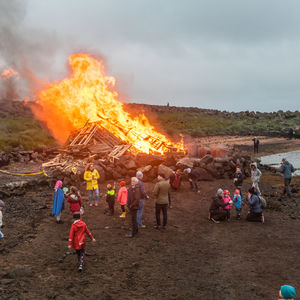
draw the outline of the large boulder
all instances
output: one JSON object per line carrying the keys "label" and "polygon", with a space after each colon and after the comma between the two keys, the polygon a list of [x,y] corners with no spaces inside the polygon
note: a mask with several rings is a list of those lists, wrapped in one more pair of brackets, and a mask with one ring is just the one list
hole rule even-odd
{"label": "large boulder", "polygon": [[133,158],[134,157],[128,156],[124,156],[120,158],[119,163],[120,165],[126,169],[136,169],[137,167],[135,162]]}
{"label": "large boulder", "polygon": [[201,158],[210,153],[210,151],[209,147],[198,147],[198,151],[197,155],[200,159]]}
{"label": "large boulder", "polygon": [[193,158],[185,157],[181,159],[177,162],[176,166],[181,169],[190,168],[191,168],[195,165],[200,163],[201,159],[197,158]]}
{"label": "large boulder", "polygon": [[210,147],[210,154],[214,157],[228,157],[230,153],[230,149],[225,145],[221,145],[219,146],[214,146]]}
{"label": "large boulder", "polygon": [[165,157],[158,155],[150,155],[142,153],[138,153],[136,157],[136,163],[138,167],[141,167],[149,165],[153,166],[157,166],[164,162],[165,158]]}
{"label": "large boulder", "polygon": [[158,166],[158,174],[163,174],[165,178],[170,177],[173,173],[174,171],[170,168],[162,164]]}
{"label": "large boulder", "polygon": [[208,154],[206,155],[200,160],[200,164],[203,165],[207,165],[211,163],[213,163],[214,159],[212,156],[213,155]]}

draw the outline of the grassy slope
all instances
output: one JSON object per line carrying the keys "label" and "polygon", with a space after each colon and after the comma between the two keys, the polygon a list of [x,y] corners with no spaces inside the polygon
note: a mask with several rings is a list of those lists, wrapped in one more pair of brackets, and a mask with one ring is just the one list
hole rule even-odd
{"label": "grassy slope", "polygon": [[22,117],[8,117],[0,118],[0,151],[8,151],[12,147],[16,147],[22,145],[27,150],[31,150],[37,148],[44,148],[55,144],[54,140],[48,131],[44,129],[40,122],[34,119],[30,116]]}
{"label": "grassy slope", "polygon": [[267,135],[272,132],[277,131],[287,132],[289,127],[296,128],[300,128],[300,115],[290,118],[286,118],[282,116],[262,114],[258,116],[247,116],[239,114],[226,114],[220,113],[217,115],[212,114],[210,115],[204,112],[197,112],[165,110],[164,109],[148,114],[146,109],[145,113],[153,123],[162,126],[165,132],[170,135],[176,135],[180,133],[194,137],[198,137],[210,135],[246,135],[250,134],[261,135]]}

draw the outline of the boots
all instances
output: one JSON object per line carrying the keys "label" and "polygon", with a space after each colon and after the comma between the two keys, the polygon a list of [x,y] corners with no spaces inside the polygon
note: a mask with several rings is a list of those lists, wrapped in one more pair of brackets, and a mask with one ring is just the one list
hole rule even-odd
{"label": "boots", "polygon": [[121,213],[120,218],[125,218],[126,216],[126,212],[122,212],[122,215]]}

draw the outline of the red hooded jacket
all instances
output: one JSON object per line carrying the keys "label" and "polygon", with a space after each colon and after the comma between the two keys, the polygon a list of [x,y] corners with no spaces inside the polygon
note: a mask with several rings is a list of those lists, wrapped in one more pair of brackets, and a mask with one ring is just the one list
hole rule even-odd
{"label": "red hooded jacket", "polygon": [[72,243],[73,249],[78,250],[85,247],[86,245],[85,233],[87,233],[90,238],[93,239],[93,237],[86,224],[81,220],[75,220],[71,227],[69,238],[69,245],[71,245]]}
{"label": "red hooded jacket", "polygon": [[72,195],[71,193],[67,200],[70,204],[70,209],[73,215],[75,211],[76,212],[79,212],[82,205],[82,201],[81,197],[72,193]]}

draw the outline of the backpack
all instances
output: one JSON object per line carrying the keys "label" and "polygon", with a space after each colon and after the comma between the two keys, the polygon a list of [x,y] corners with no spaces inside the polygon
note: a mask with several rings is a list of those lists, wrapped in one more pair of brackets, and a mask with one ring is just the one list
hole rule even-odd
{"label": "backpack", "polygon": [[267,202],[263,197],[259,196],[260,201],[260,205],[262,209],[266,208],[267,206]]}

